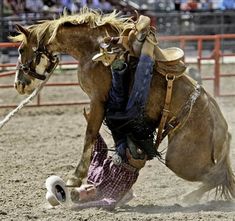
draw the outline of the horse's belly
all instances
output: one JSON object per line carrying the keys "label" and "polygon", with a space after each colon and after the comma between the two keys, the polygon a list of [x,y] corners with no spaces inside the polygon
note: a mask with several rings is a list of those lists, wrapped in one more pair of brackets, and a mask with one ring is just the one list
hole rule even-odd
{"label": "horse's belly", "polygon": [[202,181],[204,175],[206,174],[213,164],[212,157],[212,145],[210,144],[210,140],[206,137],[201,138],[193,135],[190,131],[183,130],[182,132],[171,138],[169,143],[166,155],[166,164],[168,168],[169,168],[180,177],[187,180],[192,181]]}
{"label": "horse's belly", "polygon": [[214,163],[220,159],[222,155],[224,147],[224,143],[226,139],[227,135],[227,126],[226,122],[217,107],[211,102],[207,102],[205,106],[203,114],[200,115],[198,111],[193,111],[185,124],[170,135],[168,148],[166,156],[166,163],[169,168],[179,176],[187,180],[194,181],[201,181],[203,178],[214,165]]}
{"label": "horse's belly", "polygon": [[173,157],[166,156],[166,166],[170,169],[178,176],[186,180],[191,181],[203,181],[203,178],[206,174],[207,169],[206,168],[207,166],[205,165],[203,166],[199,164],[194,162],[190,162],[190,161],[188,157],[181,156],[179,160],[179,158],[177,159]]}

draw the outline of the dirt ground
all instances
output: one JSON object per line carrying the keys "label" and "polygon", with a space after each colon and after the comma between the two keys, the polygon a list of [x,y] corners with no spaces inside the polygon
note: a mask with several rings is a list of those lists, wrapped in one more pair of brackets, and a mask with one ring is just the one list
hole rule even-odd
{"label": "dirt ground", "polygon": [[[55,221],[86,220],[144,220],[148,221],[157,220],[231,220],[235,220],[235,203],[221,200],[215,201],[213,197],[213,193],[204,197],[201,202],[194,205],[185,205],[182,200],[183,196],[199,187],[199,183],[191,183],[178,177],[163,164],[156,159],[149,161],[145,167],[140,173],[139,179],[134,186],[134,190],[137,197],[127,205],[112,212],[110,212],[100,209],[90,209],[79,211],[73,211],[58,207],[53,209],[49,209],[45,197],[46,192],[45,185],[45,180],[51,175],[57,175],[66,180],[73,171],[79,160],[80,154],[82,150],[85,128],[86,125],[82,115],[83,106],[66,106],[62,107],[52,107],[24,108],[10,121],[0,130],[0,220],[12,220],[16,221],[31,220]],[[228,122],[233,136],[235,136],[235,97],[222,97],[217,100]],[[64,89],[66,93],[55,88],[50,88],[43,90],[44,99],[56,100],[58,97],[63,100],[69,100],[73,96],[77,100],[77,93],[81,99],[86,99],[86,96],[77,89],[71,87],[71,89]],[[7,89],[0,92],[0,103],[13,102],[17,102],[24,97],[19,97],[13,89]],[[235,142],[233,139],[231,147],[231,155],[233,168],[235,169]],[[104,126],[101,131],[110,146],[112,141]],[[10,109],[0,109],[0,120],[8,113]],[[207,88],[212,91],[211,84],[204,83]],[[59,74],[55,78],[58,82],[62,76]],[[166,146],[165,142],[160,146],[163,150]],[[229,89],[234,91],[234,86],[229,85]],[[223,88],[227,89],[227,84],[223,84]],[[8,79],[11,84],[14,79]],[[66,75],[71,75],[75,76],[75,73]]]}

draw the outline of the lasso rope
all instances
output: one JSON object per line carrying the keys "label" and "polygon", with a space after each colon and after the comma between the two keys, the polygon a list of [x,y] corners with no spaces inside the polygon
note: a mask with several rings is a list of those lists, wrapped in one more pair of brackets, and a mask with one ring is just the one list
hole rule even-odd
{"label": "lasso rope", "polygon": [[52,71],[49,73],[47,73],[46,78],[45,80],[41,82],[41,83],[27,98],[22,101],[21,102],[17,107],[8,114],[6,116],[1,122],[0,120],[0,130],[15,114],[30,102],[34,99],[34,96],[35,98],[47,82],[52,74],[54,72]]}

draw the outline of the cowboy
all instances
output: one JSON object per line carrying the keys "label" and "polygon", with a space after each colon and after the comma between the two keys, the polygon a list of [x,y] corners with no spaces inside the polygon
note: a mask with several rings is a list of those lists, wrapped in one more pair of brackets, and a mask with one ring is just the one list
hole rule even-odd
{"label": "cowboy", "polygon": [[[156,126],[155,124],[146,119],[144,111],[145,106],[150,87],[150,83],[152,78],[153,68],[155,62],[154,53],[156,40],[154,35],[150,30],[150,18],[141,15],[136,25],[136,33],[130,32],[128,39],[134,38],[135,39],[131,44],[130,56],[126,59],[115,59],[111,66],[112,76],[112,83],[106,108],[106,123],[112,133],[118,155],[115,157],[116,163],[126,162],[126,148],[131,146],[138,149],[147,154],[149,160],[158,155],[157,151],[154,147],[154,133]],[[128,95],[129,84],[130,80],[128,78],[133,71],[134,73],[134,82],[130,94]]]}
{"label": "cowboy", "polygon": [[[184,74],[186,68],[183,60],[184,54],[181,49],[174,47],[163,49],[159,48],[154,28],[150,26],[150,18],[146,16],[141,15],[133,27],[125,29],[121,35],[117,37],[106,37],[100,45],[100,52],[93,57],[93,61],[100,61],[106,66],[111,66],[112,76],[112,82],[111,87],[106,105],[105,121],[113,136],[117,152],[115,159],[115,163],[119,164],[126,161],[125,156],[125,147],[131,147],[134,149],[138,149],[147,155],[148,161],[157,156],[161,158],[161,156],[157,149],[162,140],[170,130],[165,131],[166,122],[169,112],[169,107],[172,91],[172,87],[174,79]],[[167,79],[167,87],[166,100],[160,121],[152,120],[146,115],[145,110],[146,101],[149,94],[150,85],[153,73],[154,68]],[[133,75],[134,75],[134,81],[133,86],[129,84]],[[157,135],[154,128],[158,128]],[[128,92],[131,87],[131,93]]]}
{"label": "cowboy", "polygon": [[[78,188],[74,188],[70,194],[63,180],[56,176],[49,177],[46,182],[46,186],[48,191],[46,197],[49,203],[53,206],[59,205],[60,204],[69,206],[74,209],[81,209],[93,207],[104,208],[110,210],[114,209],[114,208],[130,201],[134,196],[131,188],[138,178],[139,170],[145,165],[147,157],[145,155],[143,160],[133,158],[129,149],[126,149],[126,154],[127,162],[120,165],[113,164],[112,156],[108,156],[108,148],[100,134],[98,136],[94,146],[90,166],[88,172],[87,183]],[[85,118],[88,115],[84,114]],[[134,154],[138,156],[138,153]]]}

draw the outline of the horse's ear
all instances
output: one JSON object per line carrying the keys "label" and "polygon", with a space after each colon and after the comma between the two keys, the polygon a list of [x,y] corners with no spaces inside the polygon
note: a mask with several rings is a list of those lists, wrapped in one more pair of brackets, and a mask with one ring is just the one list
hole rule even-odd
{"label": "horse's ear", "polygon": [[16,26],[16,30],[20,33],[22,33],[27,37],[28,37],[30,32],[25,28],[22,26],[18,24],[14,25]]}

